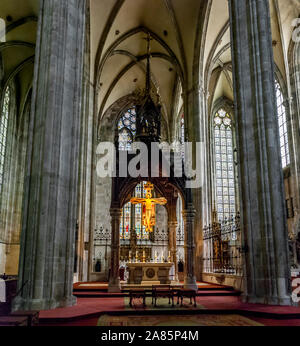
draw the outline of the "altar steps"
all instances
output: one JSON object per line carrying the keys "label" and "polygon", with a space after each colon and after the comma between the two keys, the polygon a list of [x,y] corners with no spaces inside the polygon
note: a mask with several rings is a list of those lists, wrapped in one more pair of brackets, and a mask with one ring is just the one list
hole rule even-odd
{"label": "altar steps", "polygon": [[[129,296],[128,289],[125,289],[118,293],[115,293],[91,290],[81,290],[73,291],[73,295],[79,298],[95,298],[112,297],[116,298],[117,297],[125,297]],[[231,288],[225,289],[204,289],[200,288],[202,289],[198,289],[197,296],[225,296],[238,296],[242,293],[239,291],[237,291]],[[149,294],[151,294],[151,290],[149,287]]]}
{"label": "altar steps", "polygon": [[[115,293],[106,292],[108,293],[98,292],[82,291],[84,292],[74,292],[73,295],[79,298],[94,298],[115,297],[125,297],[129,296],[129,293],[125,292]],[[242,293],[238,291],[213,290],[203,291],[198,291],[197,294],[198,298],[200,296],[238,296]]]}
{"label": "altar steps", "polygon": [[[87,291],[92,292],[107,292],[108,290],[108,283],[106,282],[78,282],[73,285],[73,292],[83,292]],[[219,290],[234,291],[234,287],[202,282],[197,282],[198,287],[198,291]],[[131,288],[141,288],[141,284],[128,284],[124,281],[121,281],[121,289],[123,290],[127,290]],[[150,284],[143,284],[142,287],[146,289],[152,289],[152,285]],[[183,285],[183,282],[179,282],[177,285]],[[171,286],[175,285],[171,283]]]}

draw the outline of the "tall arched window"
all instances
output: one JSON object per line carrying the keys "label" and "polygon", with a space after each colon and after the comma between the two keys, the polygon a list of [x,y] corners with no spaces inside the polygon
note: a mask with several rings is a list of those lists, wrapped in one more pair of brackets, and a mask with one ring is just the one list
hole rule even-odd
{"label": "tall arched window", "polygon": [[119,150],[131,150],[133,141],[134,141],[134,137],[136,133],[136,111],[134,106],[126,111],[120,119],[118,123],[118,130],[119,136],[118,140],[119,146]]}
{"label": "tall arched window", "polygon": [[277,103],[278,123],[279,123],[280,143],[281,154],[282,166],[283,168],[287,167],[290,163],[290,159],[289,146],[288,138],[287,119],[286,108],[284,104],[284,100],[282,91],[279,83],[276,79],[275,81],[276,99]]}
{"label": "tall arched window", "polygon": [[184,115],[183,113],[180,119],[180,126],[179,141],[180,139],[181,148],[182,158],[184,158],[185,154],[185,126]]}
{"label": "tall arched window", "polygon": [[[137,240],[144,240],[149,239],[149,234],[150,233],[146,232],[145,226],[142,225],[142,208],[141,204],[132,205],[129,201],[122,209],[122,213],[120,227],[120,239],[130,239],[131,233],[130,231],[133,225],[135,225],[135,230]],[[146,192],[144,186],[147,182],[142,182],[136,186],[134,192],[134,196],[136,197],[145,198]]]}
{"label": "tall arched window", "polygon": [[4,167],[6,148],[7,141],[8,119],[9,115],[10,95],[10,89],[8,86],[5,92],[1,114],[0,125],[0,190],[2,191],[4,172]]}
{"label": "tall arched window", "polygon": [[6,42],[6,24],[4,19],[0,18],[0,42]]}
{"label": "tall arched window", "polygon": [[233,136],[232,119],[229,113],[228,113],[222,108],[215,114],[214,118],[213,129],[214,133],[215,181],[216,200],[217,216],[220,221],[235,215],[236,211],[235,182],[233,147]]}
{"label": "tall arched window", "polygon": [[180,123],[181,127],[181,143],[184,144],[185,140],[185,128],[184,119],[184,115],[182,115],[181,120],[181,125]]}

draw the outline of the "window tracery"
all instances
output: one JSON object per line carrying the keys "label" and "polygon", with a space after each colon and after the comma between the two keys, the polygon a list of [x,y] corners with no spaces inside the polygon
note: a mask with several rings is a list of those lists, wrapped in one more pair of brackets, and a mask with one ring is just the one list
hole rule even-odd
{"label": "window tracery", "polygon": [[119,146],[119,150],[126,150],[128,151],[132,149],[132,143],[133,143],[136,132],[136,110],[134,106],[126,111],[120,119],[118,123],[118,128],[119,136],[118,140]]}
{"label": "window tracery", "polygon": [[233,147],[232,119],[229,113],[222,108],[214,115],[214,146],[215,176],[216,204],[218,219],[221,220],[227,219],[235,215],[236,211],[235,182]]}
{"label": "window tracery", "polygon": [[2,188],[4,179],[4,170],[5,158],[7,141],[8,123],[9,112],[10,100],[10,89],[11,88],[7,87],[4,97],[3,102],[1,115],[0,124],[0,188],[2,192]]}
{"label": "window tracery", "polygon": [[290,159],[289,144],[288,138],[287,119],[286,108],[284,104],[284,100],[282,91],[279,83],[276,79],[275,82],[275,86],[276,96],[277,108],[278,120],[280,139],[280,148],[281,154],[282,168],[283,168],[287,167],[290,163]]}

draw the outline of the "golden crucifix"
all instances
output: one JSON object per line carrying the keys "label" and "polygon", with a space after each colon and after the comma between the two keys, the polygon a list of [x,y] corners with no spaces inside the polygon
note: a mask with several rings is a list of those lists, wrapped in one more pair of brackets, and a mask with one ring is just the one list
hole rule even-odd
{"label": "golden crucifix", "polygon": [[164,198],[152,198],[152,191],[154,187],[150,182],[147,182],[144,186],[145,191],[146,189],[146,198],[139,198],[135,197],[131,198],[130,202],[133,204],[142,204],[142,222],[145,227],[146,227],[146,231],[152,232],[152,228],[155,224],[156,223],[155,216],[155,206],[156,204],[165,205],[168,201]]}

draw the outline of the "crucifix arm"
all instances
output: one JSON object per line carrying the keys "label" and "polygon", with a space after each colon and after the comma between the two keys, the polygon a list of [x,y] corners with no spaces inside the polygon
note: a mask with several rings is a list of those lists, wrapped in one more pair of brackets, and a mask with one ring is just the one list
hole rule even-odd
{"label": "crucifix arm", "polygon": [[133,198],[129,201],[133,204],[138,204],[146,202],[145,201],[145,199],[143,198]]}
{"label": "crucifix arm", "polygon": [[156,204],[165,205],[167,202],[168,201],[164,198],[155,198],[157,199],[153,199],[153,202]]}

